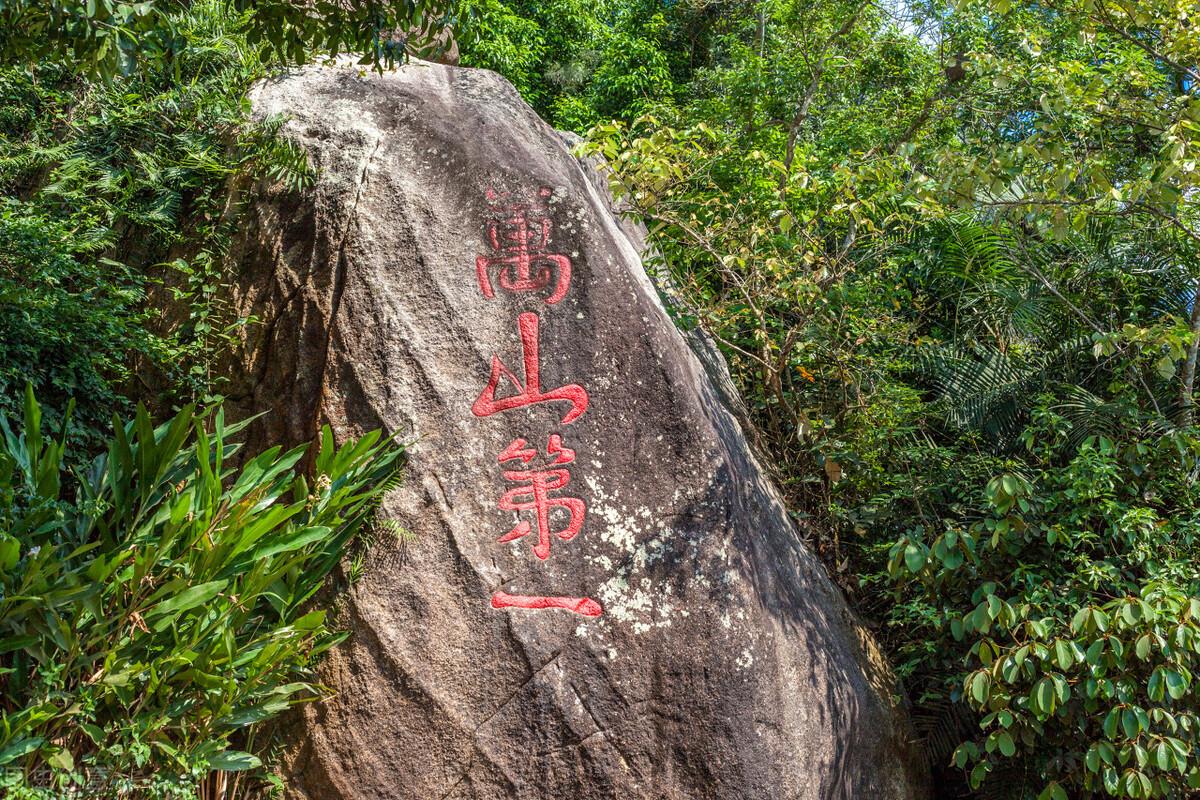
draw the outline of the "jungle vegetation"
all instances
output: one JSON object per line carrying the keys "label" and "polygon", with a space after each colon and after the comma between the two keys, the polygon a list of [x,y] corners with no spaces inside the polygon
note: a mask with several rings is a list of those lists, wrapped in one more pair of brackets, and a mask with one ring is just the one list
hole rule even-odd
{"label": "jungle vegetation", "polygon": [[[0,412],[0,587],[0,764],[11,796],[35,796],[29,764],[45,765],[60,787],[99,769],[156,796],[185,796],[231,773],[261,787],[265,750],[245,731],[319,688],[304,685],[305,669],[334,634],[297,609],[343,552],[398,469],[399,450],[382,437],[322,449],[316,476],[298,473],[299,454],[270,451],[221,480],[228,454],[215,355],[238,325],[221,303],[231,214],[222,189],[232,175],[265,174],[302,188],[310,178],[303,158],[246,118],[245,87],[274,68],[341,49],[365,52],[364,68],[386,69],[404,54],[401,30],[451,25],[464,64],[499,70],[552,125],[584,134],[583,151],[604,156],[614,190],[651,231],[652,263],[680,287],[679,325],[703,327],[723,349],[750,409],[756,437],[811,544],[883,643],[902,679],[942,796],[994,798],[1183,797],[1200,785],[1200,435],[1194,398],[1199,347],[1200,13],[1190,0],[479,0],[455,4],[370,2],[350,21],[333,2],[297,17],[282,0],[0,2]],[[263,601],[222,617],[225,637],[204,650],[161,638],[165,618],[188,636],[205,636],[205,604],[235,583]],[[194,515],[228,513],[251,484],[279,501],[215,523],[227,534],[195,553]],[[182,589],[182,604],[131,590],[149,570]],[[166,322],[142,300],[165,285],[186,312]],[[211,677],[231,663],[254,678],[245,689]],[[138,615],[145,628],[116,625],[107,608]],[[147,697],[135,719],[114,712],[132,697]],[[42,586],[39,602],[12,599]]]}

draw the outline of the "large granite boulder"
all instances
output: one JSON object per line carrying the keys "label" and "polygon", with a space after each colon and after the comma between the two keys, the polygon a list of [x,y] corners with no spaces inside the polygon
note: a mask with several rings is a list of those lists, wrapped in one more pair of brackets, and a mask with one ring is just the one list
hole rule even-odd
{"label": "large granite boulder", "polygon": [[383,511],[412,535],[374,545],[358,581],[337,600],[351,637],[325,660],[320,676],[338,695],[299,713],[286,762],[291,797],[318,800],[349,798],[589,800],[596,798],[867,798],[877,800],[920,796],[924,788],[887,668],[787,516],[715,382],[672,323],[600,185],[502,77],[486,72],[416,62],[381,77],[346,66],[310,67],[258,85],[250,97],[257,115],[287,115],[284,135],[307,151],[320,177],[299,195],[277,185],[256,188],[233,256],[241,267],[234,305],[257,319],[242,344],[245,373],[229,392],[245,411],[270,411],[256,429],[261,441],[305,442],[326,422],[341,436],[381,426],[412,442],[409,475]]}

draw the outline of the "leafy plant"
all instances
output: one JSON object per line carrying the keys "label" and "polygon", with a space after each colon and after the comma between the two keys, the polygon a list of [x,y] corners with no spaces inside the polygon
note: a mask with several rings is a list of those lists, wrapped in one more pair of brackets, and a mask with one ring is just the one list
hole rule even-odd
{"label": "leafy plant", "polygon": [[1197,780],[1194,601],[1200,594],[1195,531],[1199,455],[1193,393],[1200,336],[1191,155],[1195,142],[1194,26],[1146,4],[1000,2],[921,5],[899,26],[878,5],[831,2],[767,2],[712,26],[709,63],[651,117],[594,126],[583,151],[606,159],[615,192],[650,227],[652,267],[668,270],[683,302],[679,322],[704,325],[724,351],[790,503],[834,577],[877,627],[917,706],[946,794],[1008,798],[1182,797]]}
{"label": "leafy plant", "polygon": [[[141,66],[160,68],[171,65],[183,37],[177,23],[189,4],[176,0],[9,0],[0,5],[0,59],[28,63],[70,55],[73,70],[92,76],[130,75]],[[363,53],[362,63],[380,68],[392,66],[405,49],[388,46],[397,32],[407,38],[410,31],[434,31],[451,21],[452,4],[433,0],[375,0],[371,2],[298,4],[279,0],[221,0],[229,9],[245,16],[248,41],[259,49],[263,59],[303,64],[314,51],[334,55],[346,51]],[[438,46],[424,37],[419,44]]]}
{"label": "leafy plant", "polygon": [[307,448],[273,448],[234,467],[238,449],[231,437],[246,423],[227,426],[220,408],[185,408],[157,428],[141,406],[130,423],[115,422],[107,450],[82,471],[66,473],[67,442],[63,429],[45,432],[40,409],[30,389],[26,395],[23,425],[16,431],[0,417],[0,764],[8,796],[57,797],[84,786],[104,796],[138,791],[148,796],[191,796],[197,781],[211,770],[248,771],[260,766],[259,757],[238,747],[252,744],[254,726],[301,702],[324,696],[325,690],[312,682],[310,668],[316,656],[343,637],[328,630],[325,611],[307,605],[374,513],[381,497],[397,480],[403,449],[376,431],[338,447],[325,427],[310,481],[296,470]]}
{"label": "leafy plant", "polygon": [[71,439],[84,448],[99,447],[111,410],[124,404],[115,387],[129,379],[130,367],[124,353],[153,353],[152,336],[138,323],[145,317],[140,304],[142,296],[127,271],[117,264],[100,263],[95,247],[67,226],[13,200],[0,200],[0,337],[4,342],[4,358],[0,363],[0,411],[19,411],[22,388],[28,380],[59,403],[52,415],[59,424],[66,397],[86,396],[81,412],[70,421]]}
{"label": "leafy plant", "polygon": [[[909,534],[893,546],[890,569],[897,576],[916,576],[926,589],[925,600],[940,611],[942,632],[926,631],[925,635],[942,637],[948,649],[963,641],[974,666],[955,692],[979,712],[985,735],[960,745],[954,763],[971,771],[971,782],[978,787],[1007,760],[1019,756],[1037,768],[1043,798],[1060,798],[1082,791],[1137,798],[1174,796],[1200,784],[1200,765],[1194,755],[1200,732],[1193,677],[1200,655],[1200,586],[1193,565],[1198,556],[1194,490],[1172,465],[1194,465],[1200,445],[1190,432],[1146,439],[1123,431],[1123,445],[1104,437],[1089,437],[1065,466],[1042,464],[1036,480],[1012,472],[997,476],[985,487],[989,512],[967,525],[949,524],[938,536]],[[1062,422],[1044,407],[1025,437],[1036,453],[1047,454],[1044,438],[1056,439]],[[1144,475],[1160,475],[1150,484]]]}
{"label": "leafy plant", "polygon": [[0,411],[19,412],[23,382],[31,379],[49,418],[57,422],[69,397],[79,402],[70,430],[74,458],[87,458],[99,447],[112,412],[129,413],[131,394],[157,408],[210,399],[220,391],[220,377],[211,369],[234,328],[245,323],[227,309],[225,252],[235,223],[237,200],[231,189],[242,181],[263,177],[301,189],[311,175],[304,155],[275,135],[281,119],[250,123],[244,94],[251,81],[265,72],[222,0],[199,0],[171,18],[178,38],[172,64],[108,82],[79,79],[63,61],[48,61],[31,68],[0,66],[0,251],[0,339],[7,343],[0,367]]}
{"label": "leafy plant", "polygon": [[704,26],[694,24],[706,11],[701,5],[687,3],[669,4],[624,0],[531,2],[527,0],[472,0],[464,5],[458,36],[464,65],[497,70],[512,82],[530,104],[555,126],[582,133],[594,124],[614,118],[632,119],[650,110],[670,105],[679,86],[706,60],[707,54],[697,46],[696,35],[703,35]]}

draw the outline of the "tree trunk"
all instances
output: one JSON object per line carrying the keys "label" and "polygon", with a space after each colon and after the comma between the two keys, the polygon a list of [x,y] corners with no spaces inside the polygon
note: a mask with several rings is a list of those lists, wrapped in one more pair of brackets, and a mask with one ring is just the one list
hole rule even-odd
{"label": "tree trunk", "polygon": [[1195,415],[1194,386],[1198,353],[1200,353],[1200,281],[1193,288],[1192,306],[1190,318],[1191,337],[1187,348],[1185,360],[1181,378],[1180,397],[1181,412],[1180,421],[1182,425],[1189,426],[1194,423]]}

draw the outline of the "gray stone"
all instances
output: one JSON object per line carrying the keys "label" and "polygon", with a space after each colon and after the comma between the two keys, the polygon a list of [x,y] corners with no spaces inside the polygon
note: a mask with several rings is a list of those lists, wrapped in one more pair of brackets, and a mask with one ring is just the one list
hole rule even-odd
{"label": "gray stone", "polygon": [[[292,798],[529,799],[684,798],[909,798],[923,795],[924,780],[887,667],[787,515],[715,381],[672,323],[640,263],[636,230],[615,220],[602,186],[503,79],[491,73],[416,62],[381,77],[348,67],[310,67],[258,85],[251,94],[255,113],[288,115],[283,134],[304,148],[320,173],[315,185],[297,195],[280,186],[255,187],[233,256],[241,267],[233,305],[256,318],[237,356],[245,371],[229,390],[243,412],[270,411],[254,428],[257,441],[309,441],[324,422],[343,437],[381,426],[412,443],[407,483],[387,499],[383,512],[413,534],[410,540],[375,544],[359,580],[340,597],[341,617],[353,634],[324,660],[319,675],[338,695],[298,713],[285,763]],[[519,316],[537,315],[542,395],[572,384],[587,392],[587,411],[565,422],[582,400],[578,392],[477,417],[496,357],[523,383]],[[496,264],[487,269],[495,297],[484,297],[476,258],[506,255],[488,240],[489,223],[503,236],[517,202],[527,204],[534,264],[529,283],[545,275],[548,286],[527,291],[505,289]],[[547,496],[580,500],[586,512],[561,502],[548,517],[551,535],[583,520],[575,538],[549,537],[549,556],[539,559],[536,514],[500,508],[501,496],[532,480],[511,473],[539,470],[570,479]],[[544,609],[494,608],[496,594],[590,598]],[[518,438],[532,450],[501,464],[497,458]],[[562,300],[552,300],[566,258],[571,275]],[[497,400],[521,394],[502,374]],[[499,543],[523,519],[531,535]],[[575,455],[546,450],[555,434]],[[709,349],[704,358],[719,374],[719,355]]]}

